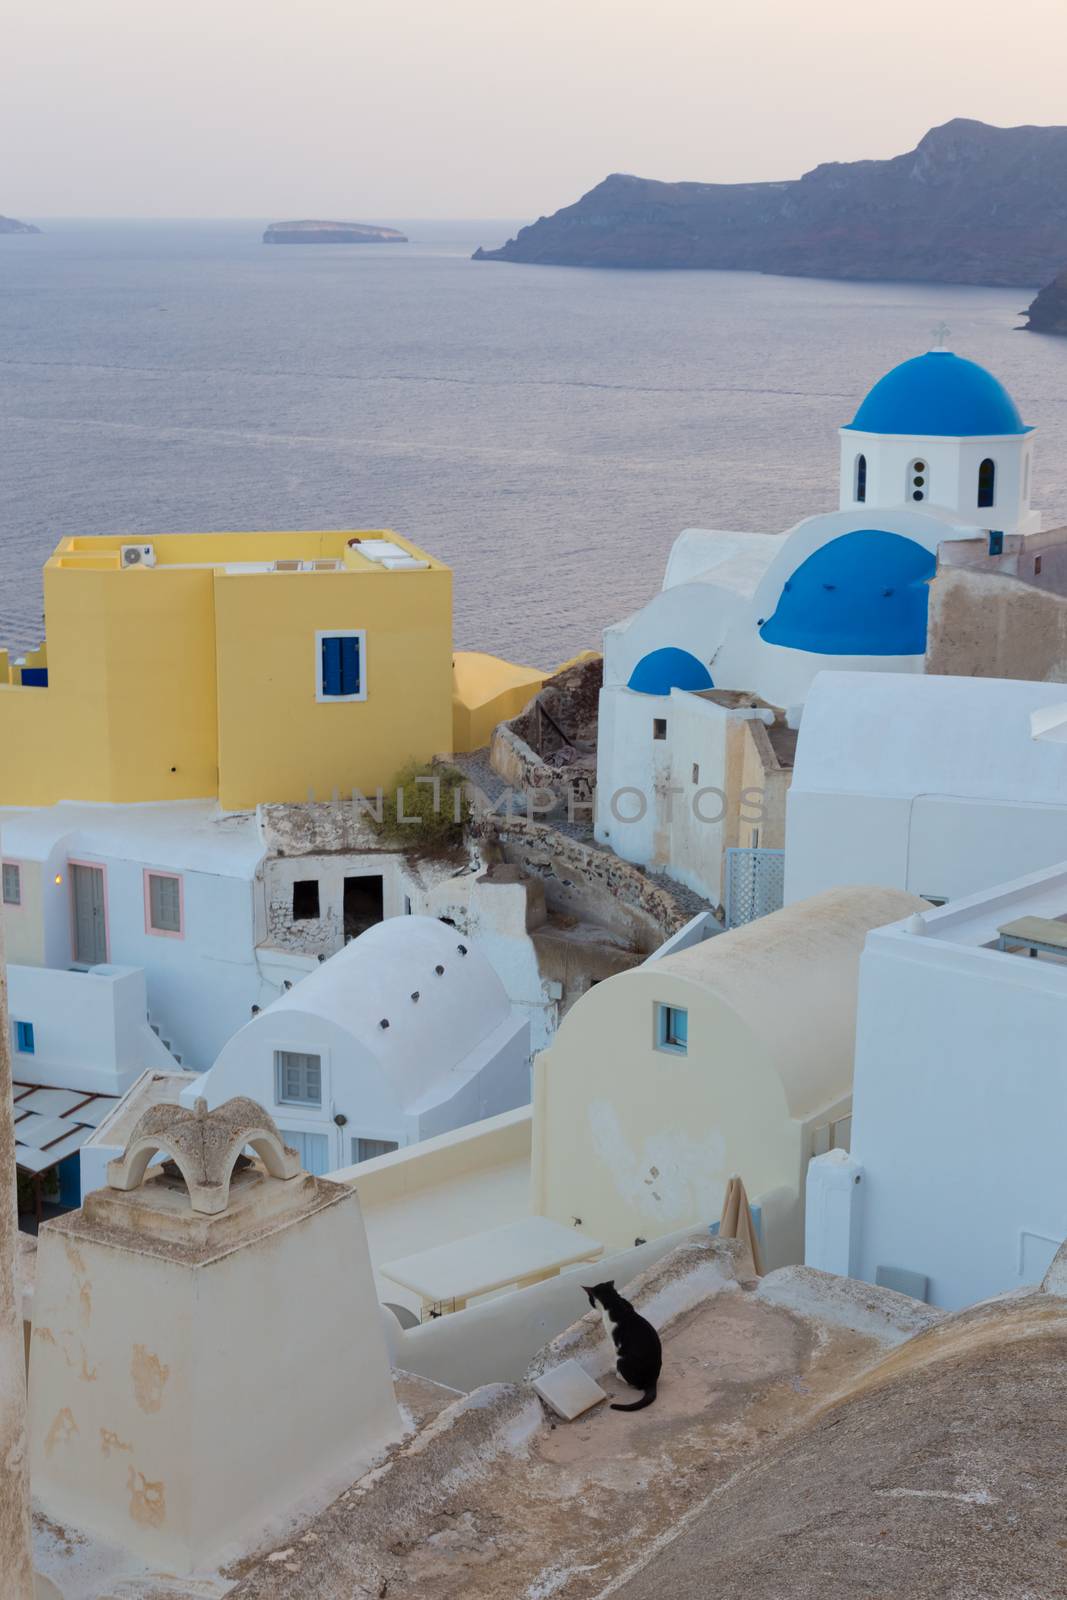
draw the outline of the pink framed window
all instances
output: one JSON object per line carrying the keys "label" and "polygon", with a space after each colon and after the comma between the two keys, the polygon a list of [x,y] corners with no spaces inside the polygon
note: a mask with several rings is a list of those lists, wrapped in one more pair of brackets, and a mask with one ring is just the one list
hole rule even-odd
{"label": "pink framed window", "polygon": [[0,865],[0,902],[6,910],[20,910],[23,905],[23,890],[20,863],[5,858]]}
{"label": "pink framed window", "polygon": [[180,875],[144,869],[145,931],[151,935],[175,938],[184,938],[184,900],[183,879]]}

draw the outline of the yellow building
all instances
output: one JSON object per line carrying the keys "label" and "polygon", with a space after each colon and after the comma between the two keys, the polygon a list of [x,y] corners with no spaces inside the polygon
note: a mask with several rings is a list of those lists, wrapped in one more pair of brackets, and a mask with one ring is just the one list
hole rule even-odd
{"label": "yellow building", "polygon": [[447,567],[393,533],[336,531],[162,535],[138,543],[120,536],[64,538],[43,569],[48,643],[19,666],[0,653],[0,805],[42,806],[64,799],[125,803],[216,797],[225,810],[266,802],[300,802],[384,786],[406,764],[453,748],[452,574]]}

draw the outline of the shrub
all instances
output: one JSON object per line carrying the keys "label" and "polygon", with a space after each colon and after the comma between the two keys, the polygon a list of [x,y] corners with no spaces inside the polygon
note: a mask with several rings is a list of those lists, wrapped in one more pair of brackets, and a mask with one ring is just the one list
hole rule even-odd
{"label": "shrub", "polygon": [[384,841],[392,847],[411,854],[427,856],[449,856],[459,854],[463,849],[465,828],[471,814],[469,801],[465,792],[467,781],[463,773],[448,764],[436,765],[413,762],[400,770],[383,794],[381,820],[376,826]]}

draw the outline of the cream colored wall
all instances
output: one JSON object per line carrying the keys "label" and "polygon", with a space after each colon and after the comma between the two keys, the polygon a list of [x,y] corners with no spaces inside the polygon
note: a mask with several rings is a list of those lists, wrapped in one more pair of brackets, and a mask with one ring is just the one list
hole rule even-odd
{"label": "cream colored wall", "polygon": [[320,1501],[363,1471],[374,1453],[399,1434],[399,1422],[357,1205],[349,1198],[200,1266],[111,1246],[105,1241],[41,1230],[30,1375],[31,1469],[35,1494],[47,1514],[68,1527],[85,1530],[141,1557],[154,1568],[186,1573],[241,1554],[272,1519],[317,1494]]}
{"label": "cream colored wall", "polygon": [[[744,847],[752,847],[757,841],[760,848],[784,849],[786,802],[793,769],[779,767],[763,723],[750,719],[742,725],[743,729],[737,815],[737,843]],[[750,795],[758,792],[762,798],[755,802],[742,799],[747,790]]]}
{"label": "cream colored wall", "polygon": [[[535,1064],[534,1209],[566,1224],[580,1217],[582,1228],[615,1249],[719,1217],[726,1181],[735,1171],[742,1176],[751,1199],[784,1185],[801,1197],[801,1129],[788,1112],[785,1095],[769,1052],[737,1015],[703,987],[654,964],[600,984],[572,1008],[552,1045]],[[687,1056],[654,1048],[655,1003],[682,1005],[688,1010],[689,1043]]]}

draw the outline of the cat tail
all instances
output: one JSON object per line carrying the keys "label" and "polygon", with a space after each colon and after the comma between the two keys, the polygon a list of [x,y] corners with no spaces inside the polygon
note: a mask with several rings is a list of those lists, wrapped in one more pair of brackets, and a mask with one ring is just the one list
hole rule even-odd
{"label": "cat tail", "polygon": [[656,1400],[657,1388],[654,1384],[643,1396],[640,1400],[630,1404],[611,1404],[610,1409],[622,1412],[634,1412],[649,1406]]}

